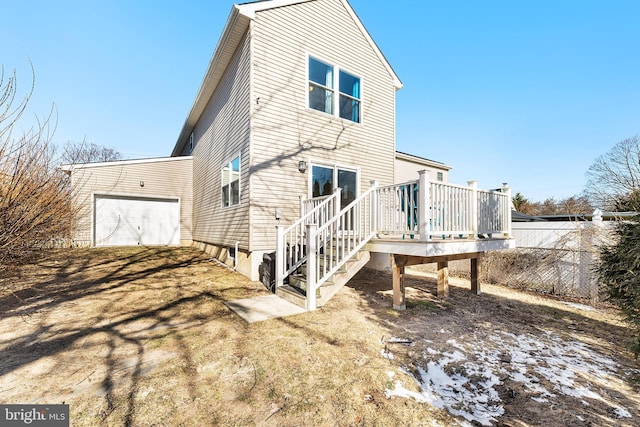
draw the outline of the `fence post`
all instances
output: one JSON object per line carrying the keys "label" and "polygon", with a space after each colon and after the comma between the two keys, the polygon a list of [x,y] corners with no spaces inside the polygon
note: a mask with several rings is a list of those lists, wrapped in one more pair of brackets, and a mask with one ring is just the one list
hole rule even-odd
{"label": "fence post", "polygon": [[512,202],[511,193],[511,189],[507,183],[503,183],[502,188],[502,192],[507,194],[506,206],[504,208],[505,210],[506,232],[504,237],[510,238],[512,235],[512,211],[511,206]]}
{"label": "fence post", "polygon": [[418,226],[419,238],[426,241],[431,240],[430,212],[429,187],[430,186],[428,173],[427,169],[419,171],[418,196]]}
{"label": "fence post", "polygon": [[276,225],[276,255],[275,260],[276,264],[275,269],[275,284],[276,288],[284,285],[284,275],[285,255],[286,246],[284,240],[284,235],[285,225]]}
{"label": "fence post", "polygon": [[316,236],[317,224],[306,224],[307,266],[307,278],[306,301],[306,309],[310,311],[316,309],[316,284],[317,280],[316,273],[316,263],[317,259],[316,254],[317,250],[316,245]]}
{"label": "fence post", "polygon": [[471,187],[472,191],[471,208],[471,227],[472,231],[473,239],[477,239],[480,232],[478,228],[479,220],[478,192],[478,180],[468,180],[467,183]]}

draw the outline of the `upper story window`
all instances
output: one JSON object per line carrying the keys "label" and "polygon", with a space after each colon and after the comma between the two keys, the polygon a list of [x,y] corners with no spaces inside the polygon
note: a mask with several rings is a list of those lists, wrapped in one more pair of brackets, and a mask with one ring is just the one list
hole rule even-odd
{"label": "upper story window", "polygon": [[238,156],[223,166],[222,171],[222,206],[225,207],[238,205],[240,201],[240,156]]}
{"label": "upper story window", "polygon": [[444,177],[443,172],[437,172],[437,181],[442,182],[444,181]]}
{"label": "upper story window", "polygon": [[309,57],[308,71],[309,75],[308,98],[308,107],[355,122],[360,124],[361,94],[361,83],[360,78],[344,71],[333,65],[328,64],[311,57]]}

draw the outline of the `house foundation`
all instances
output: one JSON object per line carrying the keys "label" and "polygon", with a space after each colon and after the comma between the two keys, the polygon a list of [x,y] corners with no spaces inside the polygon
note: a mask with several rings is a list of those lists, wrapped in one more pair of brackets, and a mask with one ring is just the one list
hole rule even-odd
{"label": "house foundation", "polygon": [[194,241],[192,246],[202,251],[211,256],[220,262],[249,278],[254,281],[259,281],[259,267],[263,260],[263,255],[267,251],[255,251],[249,252],[237,249],[233,246],[222,245],[198,241]]}

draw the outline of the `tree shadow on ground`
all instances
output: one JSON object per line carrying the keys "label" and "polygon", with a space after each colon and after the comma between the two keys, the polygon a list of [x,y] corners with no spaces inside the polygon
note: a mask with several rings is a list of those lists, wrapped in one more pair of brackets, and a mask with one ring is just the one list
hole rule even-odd
{"label": "tree shadow on ground", "polygon": [[[23,270],[12,291],[0,297],[0,321],[12,321],[25,327],[8,339],[0,339],[0,378],[40,361],[45,361],[71,350],[95,351],[104,355],[103,359],[94,361],[96,369],[104,365],[100,387],[105,400],[105,409],[101,412],[103,421],[119,406],[126,405],[122,420],[125,425],[132,425],[135,412],[135,395],[149,355],[148,343],[152,340],[170,339],[174,341],[178,352],[171,357],[179,359],[187,378],[187,389],[191,399],[196,397],[193,373],[195,368],[190,348],[176,330],[187,332],[208,322],[215,313],[203,313],[193,308],[206,301],[225,301],[225,293],[246,292],[246,287],[205,290],[183,285],[190,280],[188,271],[200,268],[210,269],[212,279],[228,272],[220,267],[214,268],[203,253],[190,249],[164,248],[137,248],[120,250],[69,250],[63,258],[59,255],[43,259],[40,263]],[[72,314],[65,318],[55,315],[59,311],[65,311]],[[83,317],[72,316],[74,306]],[[82,307],[96,306],[90,314]],[[122,398],[122,386],[129,389]],[[54,365],[49,370],[52,374],[59,366]],[[119,394],[117,401],[114,396],[117,388]],[[231,314],[223,312],[217,314],[222,316]]]}

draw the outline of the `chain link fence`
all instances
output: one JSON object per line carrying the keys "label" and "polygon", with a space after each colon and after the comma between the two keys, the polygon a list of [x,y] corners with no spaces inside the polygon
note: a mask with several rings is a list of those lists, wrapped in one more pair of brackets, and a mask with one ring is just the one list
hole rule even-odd
{"label": "chain link fence", "polygon": [[[597,261],[599,246],[611,242],[611,223],[575,222],[530,224],[518,230],[518,226],[514,224],[514,232],[517,246],[523,244],[528,246],[510,250],[490,252],[481,258],[481,280],[487,283],[497,284],[547,294],[572,298],[586,299],[594,303],[598,301],[599,293],[599,285],[595,277],[593,269]],[[468,260],[449,262],[449,274],[470,279],[470,264]],[[432,264],[424,269],[434,271],[436,267]]]}

